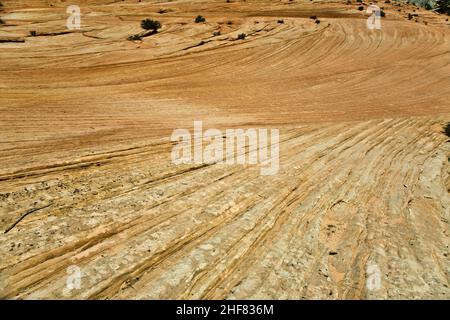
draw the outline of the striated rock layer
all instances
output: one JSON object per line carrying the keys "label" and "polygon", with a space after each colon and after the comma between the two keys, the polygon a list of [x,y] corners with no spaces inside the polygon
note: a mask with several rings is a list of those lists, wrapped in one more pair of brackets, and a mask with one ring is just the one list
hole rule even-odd
{"label": "striated rock layer", "polygon": [[[449,299],[450,142],[444,128],[450,121],[450,25],[445,16],[396,2],[382,5],[386,13],[381,30],[367,30],[365,13],[357,10],[357,1],[231,1],[80,1],[82,29],[68,32],[66,8],[64,1],[4,1],[0,11],[0,116],[0,297],[4,299],[251,299],[328,299],[429,298]],[[192,129],[195,119],[208,128],[274,128],[280,130],[280,170],[275,176],[261,176],[260,165],[193,164],[175,165],[171,160],[171,132],[178,128]],[[163,23],[159,32],[134,42],[127,37],[141,32],[140,20],[153,17]],[[74,265],[81,272],[80,288],[67,287]],[[193,23],[199,13],[207,19],[205,23]],[[408,21],[408,12],[419,15]]]}

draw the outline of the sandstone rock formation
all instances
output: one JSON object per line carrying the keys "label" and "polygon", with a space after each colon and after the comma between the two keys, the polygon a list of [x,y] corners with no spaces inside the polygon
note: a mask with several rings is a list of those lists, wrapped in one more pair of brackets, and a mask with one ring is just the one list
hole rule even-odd
{"label": "sandstone rock formation", "polygon": [[[239,1],[209,0],[160,2],[156,1],[81,1],[81,30],[67,31],[65,1],[2,1],[0,34],[0,54],[0,297],[4,299],[46,298],[95,299],[237,299],[329,299],[430,298],[449,299],[450,142],[443,129],[450,121],[450,28],[445,16],[421,9],[416,22],[407,18],[414,7],[393,1],[382,5],[386,13],[381,30],[367,30],[365,13],[357,10],[357,1]],[[257,165],[194,164],[176,165],[171,162],[171,132],[178,128],[191,128],[194,120],[202,120],[206,128],[278,128],[280,132],[280,171],[276,176],[262,176]],[[163,23],[159,32],[135,42],[126,38],[140,32],[141,19],[154,18]],[[80,288],[67,288],[68,268],[76,265],[81,272]],[[207,18],[205,23],[193,22],[198,13]],[[315,14],[320,24],[309,18]],[[236,39],[245,32],[245,40]]]}

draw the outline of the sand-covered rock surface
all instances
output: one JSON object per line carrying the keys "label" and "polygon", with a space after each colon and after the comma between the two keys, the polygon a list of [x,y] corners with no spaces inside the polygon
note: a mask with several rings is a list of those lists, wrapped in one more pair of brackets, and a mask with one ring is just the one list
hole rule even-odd
{"label": "sand-covered rock surface", "polygon": [[[1,0],[0,49],[0,297],[4,299],[371,299],[450,299],[450,194],[450,144],[444,128],[450,121],[450,23],[447,16],[400,2],[378,3],[385,13],[380,31],[366,28],[366,4],[350,1],[258,0],[90,1]],[[280,129],[279,171],[277,175],[261,176],[260,165],[209,163],[175,165],[171,159],[173,129],[192,129],[194,121],[202,121],[204,128],[254,128]],[[127,37],[144,32],[139,23],[146,18],[158,19],[163,27],[156,33],[131,42]],[[68,30],[66,7],[74,3],[81,8],[81,30]],[[67,288],[71,265],[81,270],[80,288]],[[205,16],[206,22],[194,23],[197,15]]]}

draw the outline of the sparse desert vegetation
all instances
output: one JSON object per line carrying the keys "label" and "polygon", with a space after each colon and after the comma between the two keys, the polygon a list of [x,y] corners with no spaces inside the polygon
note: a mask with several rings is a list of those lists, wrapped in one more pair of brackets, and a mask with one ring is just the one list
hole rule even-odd
{"label": "sparse desert vegetation", "polygon": [[147,30],[147,32],[143,32],[136,34],[128,36],[127,40],[134,41],[139,41],[143,39],[141,38],[147,37],[151,35],[156,34],[161,27],[162,27],[162,25],[159,21],[147,18],[141,21],[141,28],[145,30]]}
{"label": "sparse desert vegetation", "polygon": [[206,20],[203,16],[199,15],[195,18],[195,23],[202,23],[206,22]]}
{"label": "sparse desert vegetation", "polygon": [[244,33],[240,33],[237,38],[239,40],[245,40],[246,38],[246,34]]}
{"label": "sparse desert vegetation", "polygon": [[[450,173],[450,113],[449,26],[444,3],[439,3],[440,13],[400,1],[377,1],[388,19],[382,19],[382,30],[369,30],[366,25],[368,1],[277,1],[273,0],[143,1],[81,1],[83,31],[66,30],[65,1],[4,1],[7,24],[0,28],[0,298],[9,299],[450,299],[449,269]],[[261,175],[261,163],[203,163],[203,153],[192,162],[177,164],[172,160],[174,131],[193,134],[192,152],[198,147],[192,125],[202,120],[205,148],[215,139],[221,142],[227,129],[241,129],[250,136],[257,130],[279,130],[279,171],[273,175]],[[77,265],[82,273],[80,288],[66,289],[67,269]],[[371,288],[373,269],[377,271],[380,287]],[[252,155],[250,147],[243,152],[248,160]]]}
{"label": "sparse desert vegetation", "polygon": [[158,32],[156,31],[161,28],[161,23],[158,21],[150,19],[146,19],[142,21],[141,22],[141,27],[146,30],[150,30],[154,32]]}

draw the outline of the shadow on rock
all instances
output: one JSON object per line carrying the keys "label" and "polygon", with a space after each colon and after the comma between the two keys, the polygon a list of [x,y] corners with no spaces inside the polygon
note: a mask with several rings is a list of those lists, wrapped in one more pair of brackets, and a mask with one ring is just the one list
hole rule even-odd
{"label": "shadow on rock", "polygon": [[[450,136],[450,123],[446,123],[448,124],[443,128],[443,133],[447,135],[449,138]],[[450,143],[450,140],[449,141]]]}

